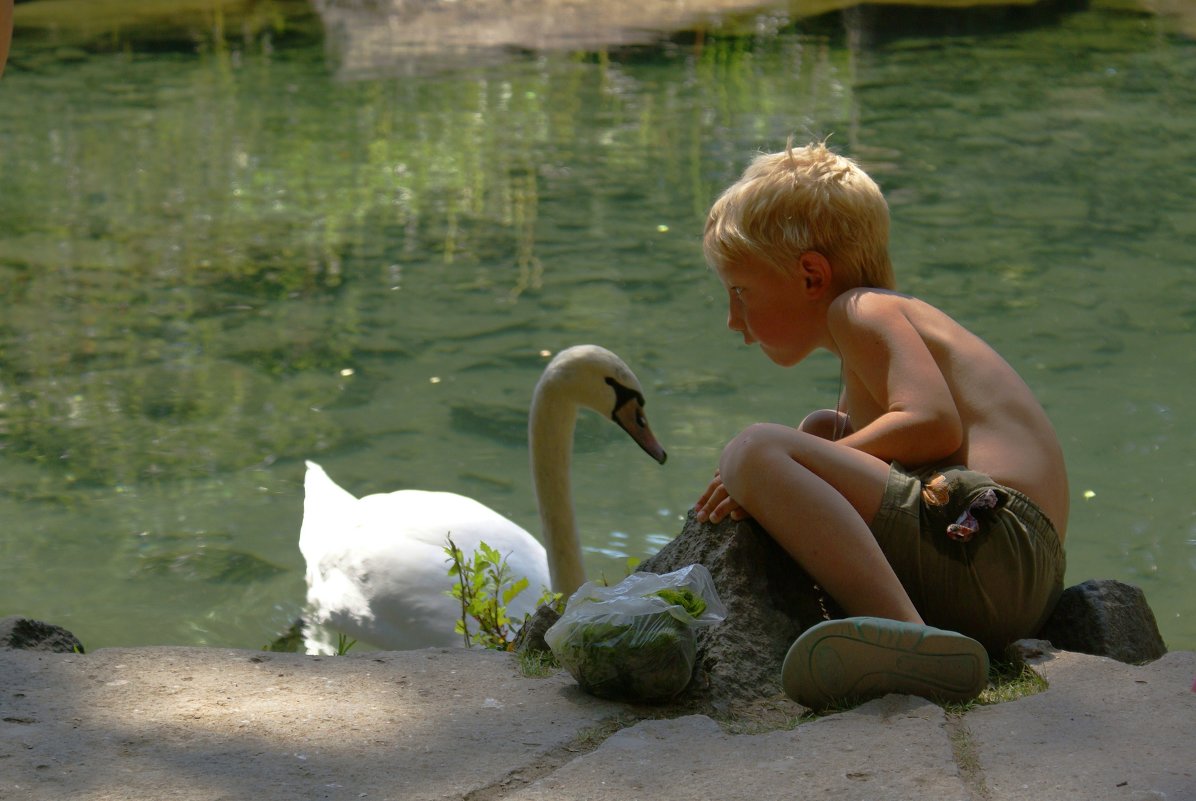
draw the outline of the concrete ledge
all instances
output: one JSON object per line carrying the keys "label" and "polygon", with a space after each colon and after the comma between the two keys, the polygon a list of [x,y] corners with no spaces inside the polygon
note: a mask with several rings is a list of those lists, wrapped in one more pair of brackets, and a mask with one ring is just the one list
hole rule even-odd
{"label": "concrete ledge", "polygon": [[706,798],[753,801],[776,798],[1013,800],[1195,799],[1196,780],[1190,740],[1196,715],[1196,653],[1176,651],[1144,667],[1071,652],[1045,651],[1035,665],[1051,686],[1038,695],[953,716],[920,699],[892,696],[791,728],[756,734],[730,734],[708,716],[692,715],[669,720],[667,708],[635,708],[586,696],[563,671],[547,678],[523,678],[510,655],[474,650],[432,650],[326,657],[219,649],[161,647],[101,650],[85,655],[0,649],[0,799],[173,799],[470,799],[479,800]]}
{"label": "concrete ledge", "polygon": [[622,707],[586,696],[565,673],[545,679],[522,678],[512,657],[494,652],[457,650],[396,652],[354,657],[326,657],[202,648],[101,649],[88,656],[0,650],[0,799],[149,799],[456,798],[506,780],[513,771],[537,765],[571,744],[575,738],[623,711]]}

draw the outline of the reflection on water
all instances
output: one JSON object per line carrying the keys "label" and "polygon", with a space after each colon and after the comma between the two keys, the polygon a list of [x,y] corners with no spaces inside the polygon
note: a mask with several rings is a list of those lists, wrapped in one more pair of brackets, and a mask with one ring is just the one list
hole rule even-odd
{"label": "reflection on water", "polygon": [[536,531],[524,436],[527,403],[546,351],[594,340],[623,354],[647,388],[649,415],[671,458],[659,468],[605,425],[581,425],[574,472],[589,571],[615,576],[674,536],[727,439],[751,420],[797,421],[809,408],[833,404],[838,373],[828,356],[782,372],[726,333],[719,289],[703,268],[698,239],[706,205],[756,150],[815,135],[864,162],[891,197],[894,251],[901,286],[942,306],[996,344],[1039,392],[1065,441],[1074,489],[1068,581],[1112,576],[1144,586],[1171,648],[1196,648],[1196,510],[1192,505],[1195,294],[1190,254],[1195,240],[1196,49],[1164,19],[1112,10],[960,18],[931,35],[849,15],[763,24],[619,52],[510,55],[497,63],[346,81],[329,62],[313,19],[285,3],[285,12],[213,37],[164,37],[172,46],[69,40],[66,33],[22,29],[0,92],[0,611],[27,614],[67,625],[89,646],[148,643],[263,644],[299,611],[304,585],[297,546],[303,458],[315,458],[355,494],[416,486],[467,492]]}

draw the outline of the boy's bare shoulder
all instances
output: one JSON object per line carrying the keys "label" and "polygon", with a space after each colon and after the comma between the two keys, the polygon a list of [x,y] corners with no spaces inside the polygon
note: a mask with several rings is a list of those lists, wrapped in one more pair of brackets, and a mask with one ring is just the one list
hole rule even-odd
{"label": "boy's bare shoulder", "polygon": [[871,287],[855,287],[841,292],[832,302],[832,306],[837,306],[845,311],[877,312],[886,310],[920,308],[933,309],[942,312],[926,301],[911,295],[894,290]]}
{"label": "boy's bare shoulder", "polygon": [[829,309],[831,314],[837,316],[843,321],[850,321],[866,324],[871,321],[895,314],[906,314],[917,306],[932,307],[912,296],[890,290],[868,287],[858,287],[843,291],[831,303]]}
{"label": "boy's bare shoulder", "polygon": [[929,345],[933,342],[945,345],[956,343],[974,348],[979,344],[971,332],[945,312],[920,298],[890,290],[863,287],[845,290],[833,300],[827,313],[831,324],[846,329],[881,329],[897,324],[912,326]]}
{"label": "boy's bare shoulder", "polygon": [[899,328],[914,328],[923,339],[948,340],[957,339],[963,330],[961,325],[944,312],[918,298],[890,290],[863,287],[845,290],[833,300],[828,309],[828,324],[840,335],[858,334],[865,331],[881,334]]}
{"label": "boy's bare shoulder", "polygon": [[893,290],[870,287],[855,287],[842,291],[832,302],[832,307],[836,307],[845,313],[849,311],[867,308],[872,309],[887,305],[898,304],[911,297]]}

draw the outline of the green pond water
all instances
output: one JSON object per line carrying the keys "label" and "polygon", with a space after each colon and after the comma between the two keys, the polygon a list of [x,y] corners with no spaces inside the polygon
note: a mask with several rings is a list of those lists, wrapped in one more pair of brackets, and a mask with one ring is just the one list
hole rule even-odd
{"label": "green pond water", "polygon": [[411,486],[464,491],[538,532],[527,464],[526,407],[547,351],[594,341],[623,354],[644,383],[651,420],[670,457],[658,467],[613,427],[591,416],[580,424],[573,475],[589,573],[617,578],[676,534],[728,439],[753,420],[796,423],[810,409],[834,405],[838,364],[825,353],[782,371],[725,329],[724,297],[699,252],[704,210],[755,151],[822,136],[871,170],[892,202],[894,259],[901,288],[937,303],[992,342],[1026,377],[1055,421],[1068,457],[1073,494],[1067,582],[1112,577],[1143,586],[1171,649],[1196,649],[1196,256],[1196,46],[1163,18],[1070,2],[1072,11],[847,15],[794,21],[777,12],[649,46],[595,53],[507,53],[454,61],[405,58],[350,71],[306,6],[274,4],[250,25],[91,32],[20,27],[0,90],[0,615],[20,613],[67,626],[87,645],[196,644],[261,647],[301,612],[305,585],[298,540],[304,458],[314,458],[356,495]]}

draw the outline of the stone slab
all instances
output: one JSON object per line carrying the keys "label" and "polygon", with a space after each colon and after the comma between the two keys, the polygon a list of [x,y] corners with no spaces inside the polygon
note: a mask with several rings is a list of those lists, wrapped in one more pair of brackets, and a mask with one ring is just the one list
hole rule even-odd
{"label": "stone slab", "polygon": [[964,717],[976,749],[988,792],[987,801],[1040,801],[1044,799],[1083,799],[1089,801],[1189,801],[1196,799],[1196,692],[1192,692],[1196,669],[1196,652],[1173,652],[1145,666],[1128,665],[1109,658],[1057,651],[1048,653],[1033,668],[1051,684],[1046,692],[1007,703],[976,709]]}
{"label": "stone slab", "polygon": [[456,799],[507,780],[512,772],[530,767],[564,749],[578,735],[624,709],[581,693],[565,673],[542,679],[521,677],[511,655],[462,649],[391,652],[349,657],[328,657],[204,648],[102,649],[88,655],[39,653],[0,649],[0,799],[90,800],[251,799],[256,801],[314,799]]}
{"label": "stone slab", "polygon": [[[513,801],[690,798],[766,801],[796,798],[953,801],[1195,801],[1196,782],[1191,743],[1196,727],[1196,653],[1178,651],[1140,668],[1101,657],[1048,650],[1035,664],[1051,686],[1039,695],[952,715],[920,699],[893,695],[786,730],[730,735],[709,717],[694,715],[668,720],[669,708],[633,708],[585,696],[564,671],[543,679],[522,678],[511,655],[476,650],[447,649],[326,657],[206,648],[104,649],[87,655],[0,649],[0,800],[179,801],[346,799]],[[610,736],[617,722],[638,721]]]}
{"label": "stone slab", "polygon": [[510,797],[512,801],[654,801],[667,798],[760,801],[767,799],[825,798],[840,801],[906,801],[923,798],[939,801],[971,801],[955,763],[944,710],[919,698],[892,696],[788,730],[752,735],[728,735],[710,717],[695,715],[669,720],[646,720],[613,735],[594,751],[582,756]]}

